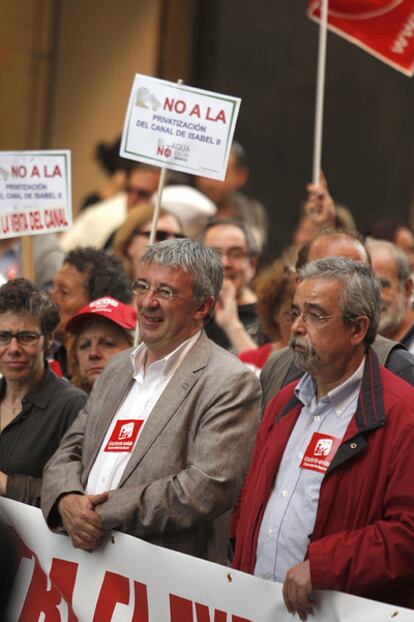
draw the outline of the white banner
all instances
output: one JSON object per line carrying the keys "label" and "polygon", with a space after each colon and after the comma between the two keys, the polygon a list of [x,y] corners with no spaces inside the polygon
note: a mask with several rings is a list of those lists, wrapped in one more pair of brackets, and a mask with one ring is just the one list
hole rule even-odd
{"label": "white banner", "polygon": [[10,238],[20,236],[50,233],[66,230],[72,225],[71,187],[71,168],[70,151],[48,151],[30,151],[12,152],[0,151],[0,238]]}
{"label": "white banner", "polygon": [[137,74],[134,80],[130,96],[123,132],[120,155],[138,161],[187,173],[223,180],[226,174],[227,164],[241,99]]}
{"label": "white banner", "polygon": [[[0,513],[5,522],[13,526],[20,540],[22,553],[8,618],[10,622],[134,622],[292,622],[293,618],[287,611],[282,600],[282,586],[215,564],[148,544],[141,540],[116,532],[101,548],[90,554],[73,548],[68,536],[54,534],[49,531],[39,509],[5,499],[0,499]],[[314,593],[317,604],[313,621],[321,622],[388,622],[394,618],[400,622],[413,622],[414,611],[334,592]]]}

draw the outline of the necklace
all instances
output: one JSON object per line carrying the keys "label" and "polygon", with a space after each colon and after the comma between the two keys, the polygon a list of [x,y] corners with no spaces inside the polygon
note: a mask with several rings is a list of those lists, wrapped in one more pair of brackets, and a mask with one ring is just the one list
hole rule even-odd
{"label": "necklace", "polygon": [[4,402],[2,402],[0,407],[1,409],[5,408],[11,412],[13,414],[11,415],[16,415],[19,411],[21,408],[21,403],[18,404],[14,406],[10,406]]}
{"label": "necklace", "polygon": [[3,401],[0,404],[0,432],[2,432],[5,427],[14,419],[21,410],[22,406],[21,403],[14,406],[10,406]]}

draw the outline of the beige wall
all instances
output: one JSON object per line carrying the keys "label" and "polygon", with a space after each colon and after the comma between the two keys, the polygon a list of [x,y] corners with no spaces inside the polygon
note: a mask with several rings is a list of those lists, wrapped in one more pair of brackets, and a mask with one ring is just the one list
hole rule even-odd
{"label": "beige wall", "polygon": [[73,207],[76,214],[81,199],[87,194],[99,188],[105,177],[93,158],[94,146],[101,141],[112,141],[122,130],[129,94],[134,74],[138,72],[175,81],[180,77],[187,81],[189,76],[192,42],[192,28],[195,12],[193,0],[57,0],[0,0],[0,149],[9,150],[63,148],[72,150]]}
{"label": "beige wall", "polygon": [[102,178],[101,172],[93,160],[94,145],[100,140],[112,140],[121,132],[129,94],[134,74],[138,72],[151,75],[156,74],[160,9],[160,0],[123,0],[119,3],[112,0],[70,0],[61,3],[60,27],[53,108],[51,146],[55,148],[68,148],[72,150],[73,206],[76,212],[80,199],[87,193],[98,188]]}
{"label": "beige wall", "polygon": [[54,0],[1,0],[0,5],[0,149],[5,150],[37,149],[44,147],[46,125],[48,89],[53,49],[52,27],[54,16]]}

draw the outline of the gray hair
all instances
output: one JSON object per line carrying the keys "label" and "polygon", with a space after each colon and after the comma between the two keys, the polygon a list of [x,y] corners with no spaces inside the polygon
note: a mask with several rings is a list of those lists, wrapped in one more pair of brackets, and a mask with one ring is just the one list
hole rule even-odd
{"label": "gray hair", "polygon": [[142,263],[154,263],[174,268],[178,268],[189,274],[193,274],[193,299],[200,301],[213,296],[216,302],[221,289],[223,280],[223,272],[221,260],[216,251],[190,239],[184,239],[168,240],[155,244],[149,246],[141,259]]}
{"label": "gray hair", "polygon": [[409,264],[405,253],[402,249],[391,242],[386,240],[382,240],[371,238],[367,238],[366,242],[368,249],[386,249],[394,259],[396,263],[397,271],[397,275],[401,285],[403,287],[410,276]]}
{"label": "gray hair", "polygon": [[366,345],[372,344],[377,334],[380,312],[380,283],[368,266],[348,259],[336,257],[331,257],[314,261],[307,264],[298,272],[301,280],[316,278],[339,280],[343,286],[342,294],[339,303],[344,316],[344,323],[352,323],[355,318],[361,315],[367,316],[369,320],[369,326],[364,341]]}

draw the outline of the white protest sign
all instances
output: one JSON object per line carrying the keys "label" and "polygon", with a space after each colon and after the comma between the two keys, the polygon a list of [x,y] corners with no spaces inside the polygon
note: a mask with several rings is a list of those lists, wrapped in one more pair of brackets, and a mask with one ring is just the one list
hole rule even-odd
{"label": "white protest sign", "polygon": [[133,83],[125,121],[121,145],[120,156],[161,167],[221,180],[224,179],[240,104],[240,98],[219,94],[138,74]]}
{"label": "white protest sign", "polygon": [[71,188],[71,166],[70,151],[64,150],[57,151],[50,150],[46,151],[26,151],[14,152],[0,151],[0,238],[6,238],[62,231],[68,229],[72,223]]}
{"label": "white protest sign", "polygon": [[[291,622],[296,619],[288,613],[283,601],[281,584],[263,580],[228,568],[156,546],[122,533],[113,532],[113,537],[91,554],[74,549],[68,536],[53,534],[47,527],[39,509],[0,497],[0,514],[5,522],[12,525],[20,542],[20,558],[15,587],[8,612],[8,622],[269,622]],[[317,622],[385,622],[395,618],[400,622],[409,622],[414,618],[414,612],[410,610],[336,592],[317,592],[314,596],[316,602],[315,615],[308,619]]]}

